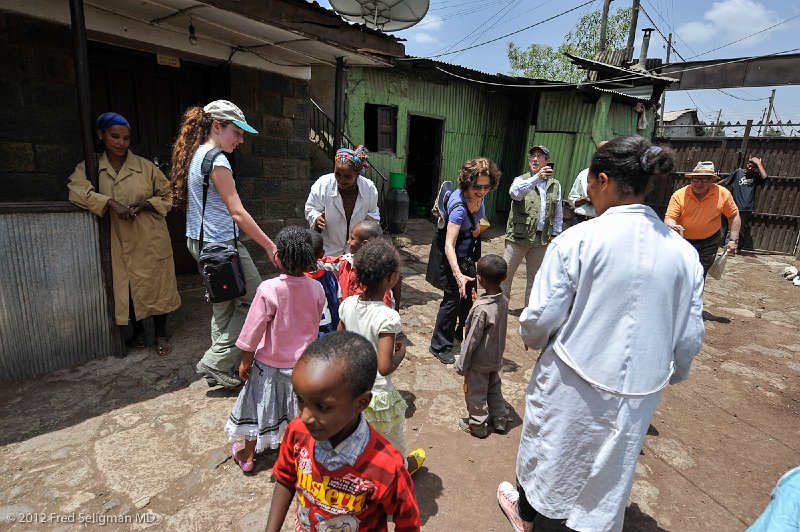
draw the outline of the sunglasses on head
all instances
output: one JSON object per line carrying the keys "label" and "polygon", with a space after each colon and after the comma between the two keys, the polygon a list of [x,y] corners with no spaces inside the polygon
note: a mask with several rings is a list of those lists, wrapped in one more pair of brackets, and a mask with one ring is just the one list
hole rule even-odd
{"label": "sunglasses on head", "polygon": [[491,189],[491,185],[489,184],[485,185],[473,184],[472,183],[471,188],[478,190],[485,190],[487,191]]}

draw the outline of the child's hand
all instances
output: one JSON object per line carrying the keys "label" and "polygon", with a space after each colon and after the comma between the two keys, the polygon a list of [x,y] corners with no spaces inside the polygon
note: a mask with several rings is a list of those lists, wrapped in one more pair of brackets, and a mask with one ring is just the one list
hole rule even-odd
{"label": "child's hand", "polygon": [[395,343],[394,351],[392,359],[393,361],[393,367],[396,368],[398,367],[404,358],[406,353],[406,346],[402,340],[397,340]]}
{"label": "child's hand", "polygon": [[240,363],[239,371],[239,375],[242,381],[246,382],[249,378],[252,366],[252,362],[248,362],[243,359]]}
{"label": "child's hand", "polygon": [[473,286],[472,292],[471,294],[473,303],[478,299],[478,295],[476,290]]}

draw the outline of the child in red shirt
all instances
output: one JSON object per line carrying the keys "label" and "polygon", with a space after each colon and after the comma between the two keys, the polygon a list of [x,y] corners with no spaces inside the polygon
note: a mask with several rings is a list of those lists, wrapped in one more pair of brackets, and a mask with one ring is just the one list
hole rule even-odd
{"label": "child in red shirt", "polygon": [[273,470],[276,481],[266,531],[276,532],[280,530],[293,498],[297,495],[295,530],[305,532],[320,530],[387,531],[387,516],[392,515],[396,532],[420,531],[420,516],[411,480],[402,455],[366,422],[362,412],[370,403],[371,391],[377,371],[377,356],[370,342],[359,334],[344,331],[326,334],[308,347],[295,366],[292,381],[298,401],[298,416],[289,425],[284,436],[279,457]]}
{"label": "child in red shirt", "polygon": [[[341,301],[352,295],[364,293],[364,288],[357,283],[355,271],[353,265],[353,257],[358,250],[369,241],[382,236],[383,232],[378,222],[370,218],[357,223],[352,227],[348,241],[350,252],[337,257],[325,256],[321,260],[330,270],[336,272],[341,292]],[[395,302],[391,289],[384,294],[383,302],[390,308],[395,309]]]}

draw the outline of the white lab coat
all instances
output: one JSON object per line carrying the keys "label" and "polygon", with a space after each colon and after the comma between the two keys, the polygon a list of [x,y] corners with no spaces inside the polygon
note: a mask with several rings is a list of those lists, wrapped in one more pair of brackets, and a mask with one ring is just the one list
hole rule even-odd
{"label": "white lab coat", "polygon": [[687,379],[692,358],[699,352],[705,334],[702,318],[703,273],[695,250],[675,232],[665,226],[652,209],[643,205],[628,205],[609,208],[602,216],[572,227],[551,242],[538,273],[527,305],[520,318],[520,334],[528,347],[545,349],[536,365],[526,396],[526,409],[517,462],[517,475],[533,508],[550,518],[567,519],[567,526],[577,530],[620,530],[639,452],[664,386]]}
{"label": "white lab coat", "polygon": [[368,217],[380,221],[380,215],[378,207],[378,193],[374,183],[362,176],[357,177],[357,184],[359,192],[351,218],[349,226],[346,219],[342,200],[338,192],[337,182],[333,173],[322,175],[313,185],[305,204],[305,217],[312,229],[319,214],[325,213],[326,228],[322,233],[324,244],[324,252],[326,256],[338,256],[346,253],[348,249],[347,241],[352,226]]}

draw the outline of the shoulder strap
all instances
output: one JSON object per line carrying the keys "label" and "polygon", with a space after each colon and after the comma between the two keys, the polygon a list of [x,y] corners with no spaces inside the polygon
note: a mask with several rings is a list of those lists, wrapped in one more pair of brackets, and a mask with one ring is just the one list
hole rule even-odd
{"label": "shoulder strap", "polygon": [[[204,244],[204,213],[206,205],[208,191],[210,184],[210,175],[213,169],[213,162],[223,152],[222,148],[216,147],[207,152],[201,164],[201,173],[203,177],[203,194],[202,201],[201,224],[199,239],[200,243],[199,250],[202,251]],[[236,228],[234,223],[234,246],[236,246]]]}

